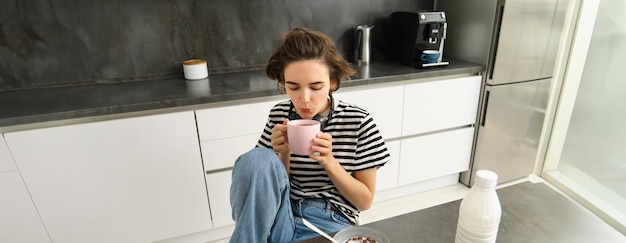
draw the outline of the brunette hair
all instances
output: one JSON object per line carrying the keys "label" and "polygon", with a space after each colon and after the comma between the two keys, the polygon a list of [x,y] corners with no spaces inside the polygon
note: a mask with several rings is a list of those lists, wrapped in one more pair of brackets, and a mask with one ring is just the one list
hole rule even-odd
{"label": "brunette hair", "polygon": [[291,62],[305,60],[321,60],[328,65],[330,78],[332,80],[337,80],[337,86],[329,92],[331,93],[339,88],[342,80],[346,79],[350,80],[350,76],[353,76],[356,72],[352,67],[338,51],[333,40],[321,32],[309,30],[301,27],[297,27],[286,33],[282,38],[282,43],[278,48],[271,56],[266,67],[266,74],[270,79],[279,81],[277,83],[279,90],[284,91],[285,80],[283,75],[286,66]]}

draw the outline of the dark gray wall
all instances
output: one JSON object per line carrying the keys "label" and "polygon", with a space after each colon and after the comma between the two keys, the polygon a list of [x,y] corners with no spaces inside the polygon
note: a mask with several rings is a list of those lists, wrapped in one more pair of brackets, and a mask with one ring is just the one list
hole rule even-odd
{"label": "dark gray wall", "polygon": [[181,61],[191,58],[207,59],[210,72],[219,72],[250,68],[262,68],[271,53],[279,43],[281,35],[292,27],[301,26],[324,32],[336,41],[339,49],[347,56],[351,56],[354,26],[364,24],[374,24],[374,60],[384,58],[386,23],[389,14],[396,11],[432,10],[434,0],[211,0],[15,0],[3,2],[0,8],[0,91],[99,82],[115,82],[175,77],[182,77]]}

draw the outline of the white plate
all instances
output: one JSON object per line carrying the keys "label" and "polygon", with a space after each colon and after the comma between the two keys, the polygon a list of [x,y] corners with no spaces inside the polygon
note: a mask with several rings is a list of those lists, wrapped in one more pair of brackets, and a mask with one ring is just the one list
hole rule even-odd
{"label": "white plate", "polygon": [[354,237],[368,237],[375,240],[378,243],[389,243],[389,240],[386,235],[379,231],[375,229],[370,228],[361,226],[354,226],[342,230],[335,234],[334,239],[340,243],[344,243],[348,240]]}

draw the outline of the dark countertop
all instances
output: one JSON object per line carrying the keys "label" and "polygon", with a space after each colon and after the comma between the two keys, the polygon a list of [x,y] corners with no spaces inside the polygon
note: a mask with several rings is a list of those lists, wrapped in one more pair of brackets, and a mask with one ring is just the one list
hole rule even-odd
{"label": "dark countertop", "polygon": [[[516,243],[521,242],[553,242],[558,243],[581,242],[626,242],[626,237],[586,209],[544,184],[540,183],[523,182],[515,185],[502,188],[497,190],[502,209],[501,220],[496,242]],[[364,225],[384,232],[391,242],[454,242],[461,199],[451,202]],[[304,242],[309,243],[330,242],[321,236]]]}
{"label": "dark countertop", "polygon": [[[187,81],[182,78],[110,83],[63,87],[22,90],[0,92],[0,127],[17,126],[28,124],[117,114],[205,104],[270,96],[280,94],[277,89],[276,82],[267,78],[263,70],[256,70],[226,73],[210,74],[208,80]],[[346,87],[442,76],[462,74],[481,73],[485,66],[461,61],[451,61],[447,67],[435,67],[424,69],[413,68],[389,62],[382,61],[370,64],[368,69],[355,67],[359,72],[358,77],[350,81],[343,81],[341,87]]]}

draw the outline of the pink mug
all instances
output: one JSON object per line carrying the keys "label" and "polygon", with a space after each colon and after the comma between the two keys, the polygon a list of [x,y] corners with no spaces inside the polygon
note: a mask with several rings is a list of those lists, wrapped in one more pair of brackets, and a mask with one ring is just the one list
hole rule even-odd
{"label": "pink mug", "polygon": [[287,127],[288,143],[292,153],[300,155],[307,155],[311,154],[311,147],[313,144],[313,140],[320,131],[320,122],[316,120],[294,120],[287,123]]}

